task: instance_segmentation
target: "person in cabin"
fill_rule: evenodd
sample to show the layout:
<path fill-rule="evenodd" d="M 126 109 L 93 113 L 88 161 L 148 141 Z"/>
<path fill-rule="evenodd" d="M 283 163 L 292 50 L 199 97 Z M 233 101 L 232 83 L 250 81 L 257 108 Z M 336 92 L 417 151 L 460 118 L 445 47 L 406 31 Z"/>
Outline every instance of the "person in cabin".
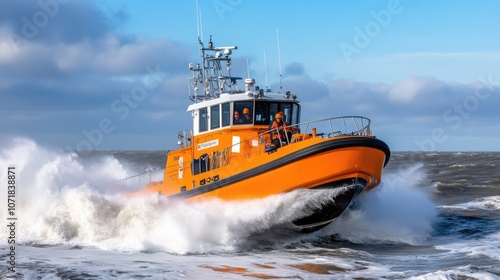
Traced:
<path fill-rule="evenodd" d="M 249 108 L 245 107 L 243 110 L 243 123 L 249 124 L 247 123 L 252 123 L 252 120 Z"/>
<path fill-rule="evenodd" d="M 241 119 L 238 111 L 236 110 L 234 110 L 234 115 L 233 124 L 239 124 L 243 123 L 243 119 Z"/>

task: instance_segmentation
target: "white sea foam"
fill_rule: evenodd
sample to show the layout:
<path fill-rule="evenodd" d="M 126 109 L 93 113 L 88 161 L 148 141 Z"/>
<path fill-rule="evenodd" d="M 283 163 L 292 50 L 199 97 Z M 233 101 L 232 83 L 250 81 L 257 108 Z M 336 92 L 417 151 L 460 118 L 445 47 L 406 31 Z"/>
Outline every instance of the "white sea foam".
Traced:
<path fill-rule="evenodd" d="M 495 216 L 494 212 L 500 210 L 500 196 L 490 196 L 486 197 L 478 198 L 472 201 L 468 202 L 450 205 L 443 205 L 438 208 L 448 210 L 473 211 L 480 211 L 483 213 L 491 213 L 491 215 Z M 498 214 L 495 215 L 498 217 Z"/>
<path fill-rule="evenodd" d="M 259 200 L 228 202 L 213 200 L 200 203 L 190 203 L 174 202 L 164 197 L 155 195 L 129 199 L 120 193 L 120 189 L 109 189 L 117 178 L 129 176 L 122 166 L 115 158 L 109 156 L 97 159 L 84 165 L 75 153 L 50 150 L 39 146 L 33 141 L 20 139 L 4 151 L 16 151 L 9 153 L 2 151 L 2 165 L 14 162 L 17 166 L 19 180 L 17 214 L 21 225 L 18 229 L 18 242 L 45 244 L 75 244 L 109 249 L 139 251 L 144 250 L 158 250 L 183 254 L 189 252 L 206 252 L 234 250 L 240 241 L 254 233 L 259 233 L 277 225 L 288 224 L 294 219 L 304 215 L 304 206 L 324 202 L 330 198 L 326 193 L 332 191 L 319 191 L 307 196 L 302 195 L 301 191 L 278 195 Z M 7 234 L 6 227 L 2 227 L 1 232 Z M 3 213 L 2 218 L 7 219 Z"/>
<path fill-rule="evenodd" d="M 5 170 L 8 165 L 15 165 L 17 183 L 15 196 L 16 206 L 15 212 L 18 219 L 17 242 L 39 242 L 47 244 L 70 240 L 75 235 L 85 233 L 89 228 L 84 226 L 85 222 L 96 223 L 100 220 L 89 220 L 93 218 L 89 213 L 95 208 L 100 208 L 104 213 L 105 198 L 97 192 L 97 188 L 104 190 L 110 182 L 116 180 L 117 176 L 123 177 L 126 173 L 118 161 L 108 156 L 89 166 L 82 165 L 76 153 L 51 150 L 38 146 L 34 141 L 26 139 L 16 139 L 0 152 L 0 169 Z M 0 192 L 2 202 L 7 201 L 6 192 Z M 4 183 L 6 174 L 1 171 L 0 180 Z M 2 218 L 6 219 L 7 212 L 2 211 Z M 6 233 L 5 228 L 1 227 L 2 233 Z"/>
<path fill-rule="evenodd" d="M 457 205 L 458 207 L 462 206 L 465 208 L 477 209 L 488 210 L 500 209 L 500 196 L 488 196 L 490 197 L 486 197 L 480 198 L 470 202 Z"/>
<path fill-rule="evenodd" d="M 499 277 L 491 273 L 478 271 L 476 267 L 471 265 L 467 265 L 469 266 L 464 266 L 455 268 L 451 268 L 446 270 L 439 270 L 434 272 L 426 273 L 422 275 L 418 276 L 410 277 L 407 279 L 416 280 L 431 280 L 466 279 L 470 279 L 491 280 L 495 280 Z"/>
<path fill-rule="evenodd" d="M 196 204 L 173 202 L 162 196 L 147 196 L 131 199 L 119 194 L 120 190 L 110 183 L 121 177 L 128 177 L 127 172 L 115 158 L 107 156 L 83 165 L 76 154 L 46 149 L 29 140 L 20 139 L 7 149 L 10 153 L 2 152 L 2 165 L 12 161 L 18 165 L 20 182 L 17 214 L 25 226 L 18 228 L 18 241 L 27 243 L 88 245 L 106 249 L 141 251 L 146 250 L 161 250 L 174 253 L 228 251 L 234 250 L 242 240 L 253 234 L 262 232 L 275 226 L 288 223 L 304 214 L 304 206 L 324 202 L 330 197 L 318 191 L 313 195 L 303 196 L 300 191 L 278 195 L 259 200 L 228 202 L 214 200 Z M 361 208 L 349 212 L 329 229 L 353 241 L 372 240 L 409 243 L 413 244 L 426 237 L 431 229 L 431 221 L 435 214 L 433 206 L 423 192 L 401 178 L 422 178 L 421 164 L 392 174 L 385 175 L 384 184 L 361 197 Z"/>
<path fill-rule="evenodd" d="M 432 234 L 432 225 L 437 215 L 436 207 L 429 197 L 427 190 L 417 187 L 418 182 L 426 177 L 421 164 L 417 164 L 393 173 L 384 174 L 383 181 L 379 187 L 367 193 L 362 193 L 357 207 L 348 210 L 338 219 L 333 222 L 325 231 L 331 233 L 335 233 L 353 242 L 402 243 L 417 245 L 425 241 Z"/>
<path fill-rule="evenodd" d="M 472 256 L 486 256 L 492 259 L 500 260 L 499 247 L 500 249 L 500 232 L 497 232 L 486 236 L 480 239 L 469 240 L 463 241 L 440 245 L 436 246 L 436 249 L 447 250 L 451 253 L 460 254 L 464 254 Z"/>

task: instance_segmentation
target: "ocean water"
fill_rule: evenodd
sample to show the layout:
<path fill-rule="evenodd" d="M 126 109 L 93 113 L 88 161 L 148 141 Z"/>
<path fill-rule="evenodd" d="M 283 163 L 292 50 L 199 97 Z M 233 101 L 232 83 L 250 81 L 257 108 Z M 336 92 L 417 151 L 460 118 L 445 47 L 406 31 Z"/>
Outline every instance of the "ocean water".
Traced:
<path fill-rule="evenodd" d="M 292 220 L 301 207 L 312 202 L 299 191 L 259 200 L 229 203 L 216 200 L 198 204 L 189 204 L 170 201 L 166 197 L 152 196 L 129 199 L 124 195 L 139 177 L 131 178 L 126 185 L 120 180 L 149 170 L 150 177 L 158 176 L 154 171 L 164 167 L 165 151 L 102 151 L 79 153 L 48 149 L 29 139 L 15 139 L 0 148 L 0 221 L 8 226 L 7 183 L 7 169 L 11 164 L 16 166 L 16 189 L 15 274 L 9 270 L 10 231 L 7 226 L 0 227 L 0 279 L 27 279 L 500 279 L 500 153 L 483 153 L 461 152 L 437 153 L 395 152 L 384 172 L 382 185 L 370 192 L 363 193 L 355 207 L 349 209 L 328 227 L 311 234 L 299 234 L 282 225 Z"/>

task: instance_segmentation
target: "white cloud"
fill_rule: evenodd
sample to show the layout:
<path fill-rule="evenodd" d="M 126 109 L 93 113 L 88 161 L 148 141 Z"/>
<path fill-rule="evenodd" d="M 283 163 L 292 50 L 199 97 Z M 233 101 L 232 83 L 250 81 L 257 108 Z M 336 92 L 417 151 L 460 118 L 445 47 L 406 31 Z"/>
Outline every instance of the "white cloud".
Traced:
<path fill-rule="evenodd" d="M 500 137 L 500 131 L 493 131 L 485 126 L 492 122 L 496 123 L 500 122 L 495 104 L 500 104 L 500 83 L 496 82 L 495 76 L 489 77 L 484 81 L 468 84 L 442 81 L 434 77 L 413 76 L 392 84 L 364 82 L 345 79 L 338 79 L 323 83 L 310 78 L 294 77 L 293 82 L 287 81 L 285 85 L 292 84 L 298 92 L 308 92 L 307 98 L 302 103 L 303 120 L 319 119 L 343 115 L 362 115 L 371 119 L 374 131 L 378 131 L 381 139 L 386 138 L 398 150 L 415 150 L 419 148 L 415 143 L 432 137 L 435 128 L 447 135 L 450 139 L 488 131 L 490 136 Z M 455 140 L 436 145 L 436 150 L 463 150 L 486 149 L 491 150 L 496 144 L 474 148 L 474 143 L 463 143 L 462 148 L 457 144 L 461 141 Z"/>
<path fill-rule="evenodd" d="M 17 58 L 18 53 L 18 48 L 13 37 L 11 29 L 5 26 L 0 26 L 0 65 L 3 63 L 9 63 L 13 61 Z"/>
<path fill-rule="evenodd" d="M 92 46 L 86 41 L 75 44 L 69 45 L 60 45 L 57 52 L 58 56 L 54 58 L 56 64 L 60 70 L 65 71 L 73 71 L 81 68 L 88 63 L 93 60 L 93 55 L 91 51 Z"/>
<path fill-rule="evenodd" d="M 396 83 L 395 85 L 388 93 L 389 100 L 404 103 L 408 103 L 412 101 L 416 98 L 418 94 L 422 94 L 426 91 L 435 89 L 439 88 L 441 83 L 432 77 L 420 77 L 414 76 Z"/>
<path fill-rule="evenodd" d="M 145 127 L 169 127 L 160 132 L 172 131 L 174 139 L 176 131 L 190 127 L 191 121 L 186 110 L 188 103 L 186 79 L 189 75 L 186 65 L 190 58 L 198 56 L 195 49 L 166 38 L 149 38 L 121 34 L 108 20 L 109 15 L 100 12 L 93 2 L 79 1 L 68 4 L 67 9 L 33 39 L 23 41 L 14 49 L 10 36 L 19 17 L 12 16 L 0 23 L 0 84 L 2 101 L 0 107 L 4 117 L 9 116 L 17 121 L 0 123 L 3 133 L 25 134 L 38 140 L 38 136 L 52 142 L 54 133 L 69 135 L 74 138 L 81 138 L 81 130 L 94 127 L 101 117 L 111 117 L 117 127 L 116 142 L 110 144 L 109 148 L 116 148 L 119 141 L 118 133 L 132 135 Z M 302 122 L 342 115 L 361 115 L 371 118 L 374 129 L 400 149 L 414 149 L 414 140 L 432 137 L 433 128 L 441 128 L 451 137 L 464 137 L 470 134 L 488 133 L 488 137 L 498 136 L 499 130 L 490 125 L 499 123 L 496 104 L 500 104 L 499 74 L 497 65 L 500 60 L 500 53 L 407 53 L 374 57 L 360 56 L 350 64 L 334 62 L 336 75 L 345 79 L 328 79 L 321 81 L 309 76 L 314 71 L 333 71 L 330 61 L 321 61 L 328 69 L 305 67 L 302 61 L 291 62 L 285 70 L 288 75 L 283 82 L 283 90 L 297 94 L 302 105 Z M 146 65 L 156 69 L 157 64 L 162 72 L 168 73 L 167 79 L 136 107 L 130 109 L 130 117 L 124 120 L 109 107 L 116 100 L 121 100 L 123 94 L 129 94 L 132 88 L 142 83 L 142 78 L 147 74 Z M 244 58 L 235 54 L 233 73 L 246 75 L 247 70 Z M 80 25 L 74 17 L 98 19 L 91 25 Z M 446 81 L 480 80 L 482 74 L 487 81 L 469 84 Z M 164 149 L 163 138 L 147 137 L 158 140 Z M 20 15 L 33 13 L 21 8 Z M 22 5 L 14 1 L 8 1 L 10 6 Z M 276 83 L 270 87 L 277 91 L 280 86 Z M 65 139 L 55 145 L 66 146 Z M 129 142 L 122 142 L 118 145 L 135 145 Z M 476 92 L 478 88 L 482 90 L 479 97 Z M 83 8 L 85 15 L 78 15 Z M 31 117 L 23 117 L 26 111 Z"/>

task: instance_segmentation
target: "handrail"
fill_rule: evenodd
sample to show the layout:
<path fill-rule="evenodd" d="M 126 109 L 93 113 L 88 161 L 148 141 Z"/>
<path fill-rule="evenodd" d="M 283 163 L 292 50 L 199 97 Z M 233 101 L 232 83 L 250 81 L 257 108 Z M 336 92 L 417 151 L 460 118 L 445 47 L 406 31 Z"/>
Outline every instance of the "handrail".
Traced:
<path fill-rule="evenodd" d="M 150 183 L 152 182 L 152 178 L 153 176 L 161 171 L 163 175 L 165 172 L 166 168 L 160 168 L 162 169 L 148 170 L 143 173 L 137 174 L 121 179 L 120 179 L 115 182 L 119 182 L 126 188 L 128 188 L 128 182 L 132 180 L 137 179 L 137 184 L 133 184 L 139 186 L 140 186 L 142 178 L 145 176 L 149 177 L 147 181 L 144 183 Z"/>
<path fill-rule="evenodd" d="M 313 126 L 320 126 L 325 132 L 316 133 L 317 137 L 330 138 L 352 136 L 371 137 L 370 123 L 371 123 L 370 119 L 360 116 L 343 116 L 339 117 L 336 117 L 305 122 L 284 127 L 285 130 L 294 132 L 291 138 L 285 132 L 285 143 L 288 145 L 305 140 L 293 137 L 298 134 L 311 136 L 312 132 Z M 243 140 L 238 143 L 232 145 L 221 149 L 217 155 L 218 161 L 222 163 L 221 165 L 215 167 L 215 169 L 226 165 L 230 164 L 231 154 L 234 146 L 241 145 L 252 140 L 258 140 L 259 146 L 259 151 L 266 151 L 261 145 L 268 145 L 272 143 L 260 141 L 266 138 L 266 134 L 279 133 L 278 128 L 273 128 L 257 135 Z M 220 160 L 221 152 L 224 151 L 224 160 Z M 193 161 L 189 162 L 184 162 L 185 166 L 190 166 Z M 346 124 L 346 120 L 350 120 L 353 120 L 351 125 Z M 178 166 L 175 163 L 174 165 L 165 167 L 166 169 Z"/>
<path fill-rule="evenodd" d="M 292 135 L 290 138 L 287 132 L 283 144 L 290 145 L 308 139 L 313 138 L 313 129 L 317 129 L 319 132 L 315 134 L 315 137 L 328 138 L 344 137 L 348 136 L 371 137 L 370 119 L 360 116 L 343 116 L 304 122 L 284 127 L 285 131 L 291 131 Z M 242 145 L 246 142 L 254 140 L 258 140 L 258 154 L 270 152 L 265 148 L 272 144 L 262 140 L 266 139 L 266 135 L 273 135 L 273 133 L 279 134 L 279 128 L 271 129 L 227 147 L 216 152 L 214 159 L 217 163 L 211 164 L 207 171 L 225 166 L 231 164 L 232 148 L 237 145 Z M 130 179 L 137 178 L 139 185 L 143 176 L 149 175 L 149 181 L 146 183 L 151 183 L 152 173 L 160 171 L 165 175 L 169 169 L 178 167 L 178 163 L 165 168 L 134 175 L 120 180 L 125 186 Z M 189 170 L 194 160 L 182 163 L 187 167 L 185 171 Z M 189 134 L 185 134 L 183 139 L 190 138 Z M 272 143 L 272 137 L 269 137 Z M 345 122 L 351 120 L 352 122 Z"/>

